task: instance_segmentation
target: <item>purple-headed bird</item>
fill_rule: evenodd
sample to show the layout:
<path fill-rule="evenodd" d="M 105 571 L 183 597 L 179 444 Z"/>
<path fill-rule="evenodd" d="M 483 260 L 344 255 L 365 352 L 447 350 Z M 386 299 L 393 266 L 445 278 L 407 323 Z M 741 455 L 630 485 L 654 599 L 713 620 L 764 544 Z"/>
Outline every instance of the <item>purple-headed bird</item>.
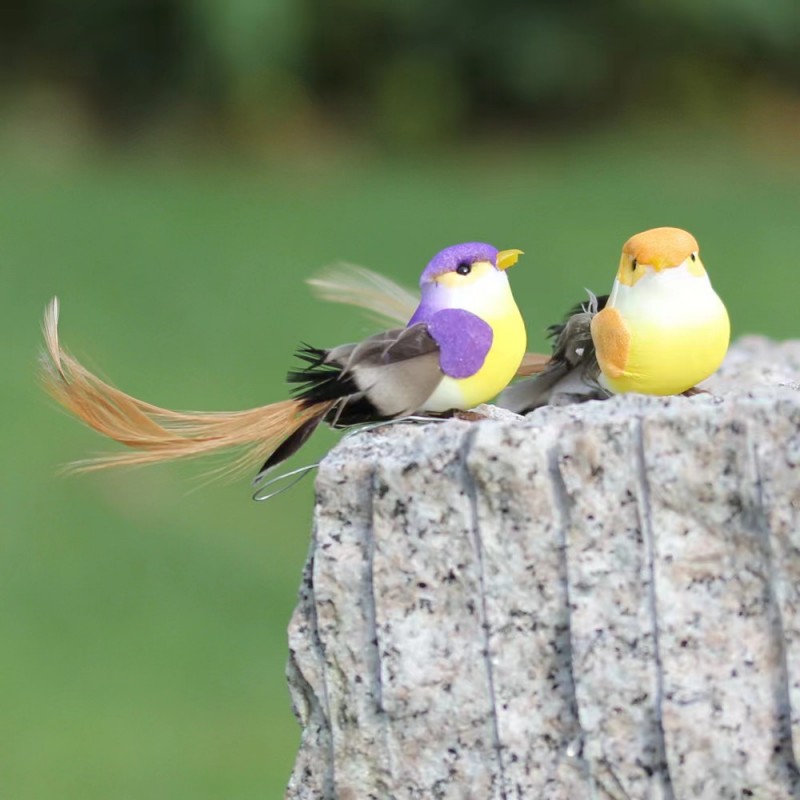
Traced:
<path fill-rule="evenodd" d="M 241 450 L 233 469 L 263 464 L 256 479 L 297 451 L 323 420 L 336 427 L 392 419 L 416 413 L 440 413 L 471 408 L 494 397 L 513 379 L 526 351 L 526 332 L 505 271 L 517 261 L 521 250 L 499 250 L 485 243 L 464 243 L 444 249 L 431 260 L 420 277 L 421 300 L 407 326 L 384 331 L 361 342 L 327 349 L 305 346 L 297 352 L 304 365 L 288 373 L 288 381 L 294 388 L 294 398 L 239 412 L 181 412 L 164 409 L 129 396 L 98 378 L 60 347 L 58 336 L 58 302 L 54 299 L 45 313 L 44 330 L 47 349 L 43 359 L 45 387 L 60 403 L 93 429 L 131 448 L 128 452 L 116 453 L 77 463 L 76 468 L 84 470 L 124 464 L 142 464 L 204 455 L 231 448 Z"/>

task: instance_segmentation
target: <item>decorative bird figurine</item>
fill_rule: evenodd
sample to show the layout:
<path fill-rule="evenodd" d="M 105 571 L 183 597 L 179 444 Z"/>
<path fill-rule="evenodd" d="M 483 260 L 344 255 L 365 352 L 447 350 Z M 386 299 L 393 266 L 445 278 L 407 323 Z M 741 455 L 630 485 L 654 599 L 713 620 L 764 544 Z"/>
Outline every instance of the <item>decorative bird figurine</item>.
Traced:
<path fill-rule="evenodd" d="M 636 234 L 625 243 L 610 296 L 590 297 L 588 304 L 574 308 L 564 324 L 549 328 L 555 340 L 552 359 L 539 376 L 508 387 L 498 398 L 497 404 L 521 414 L 548 403 L 557 395 L 569 399 L 589 399 L 615 393 L 634 392 L 655 395 L 693 394 L 695 385 L 712 375 L 719 367 L 727 351 L 730 333 L 729 317 L 723 303 L 714 290 L 699 256 L 699 247 L 693 235 L 678 228 L 662 227 Z"/>
<path fill-rule="evenodd" d="M 45 313 L 44 332 L 47 349 L 42 359 L 45 389 L 61 404 L 94 430 L 132 449 L 76 463 L 77 470 L 90 470 L 114 465 L 141 464 L 205 455 L 228 449 L 241 451 L 231 466 L 233 470 L 262 465 L 255 480 L 297 451 L 323 420 L 336 427 L 397 418 L 416 413 L 440 414 L 454 410 L 465 410 L 493 398 L 514 376 L 526 351 L 526 329 L 512 294 L 505 270 L 517 262 L 521 250 L 499 250 L 485 243 L 465 243 L 446 248 L 429 261 L 420 278 L 421 300 L 406 326 L 385 331 L 360 342 L 327 349 L 305 346 L 297 352 L 304 365 L 288 373 L 288 382 L 294 386 L 294 398 L 239 412 L 186 412 L 164 409 L 129 396 L 95 376 L 60 346 L 58 336 L 58 302 L 54 299 Z"/>
<path fill-rule="evenodd" d="M 415 314 L 418 303 L 417 295 L 406 287 L 385 276 L 365 267 L 347 263 L 337 263 L 325 269 L 315 276 L 306 280 L 314 295 L 321 300 L 353 306 L 363 309 L 380 325 L 405 325 L 407 320 Z M 528 352 L 524 355 L 514 377 L 527 377 L 542 372 L 551 360 L 551 355 Z"/>

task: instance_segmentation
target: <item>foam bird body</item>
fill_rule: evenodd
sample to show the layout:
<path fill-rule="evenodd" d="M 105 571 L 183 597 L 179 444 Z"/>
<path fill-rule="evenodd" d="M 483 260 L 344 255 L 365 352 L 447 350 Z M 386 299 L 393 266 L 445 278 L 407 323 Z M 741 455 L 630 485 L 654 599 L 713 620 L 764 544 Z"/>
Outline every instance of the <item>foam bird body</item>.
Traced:
<path fill-rule="evenodd" d="M 493 398 L 512 380 L 520 364 L 526 347 L 526 332 L 522 317 L 513 298 L 504 269 L 498 269 L 495 260 L 507 267 L 516 260 L 521 251 L 506 251 L 499 257 L 488 250 L 479 255 L 467 274 L 460 274 L 473 256 L 470 244 L 469 255 L 465 258 L 461 249 L 452 249 L 431 262 L 423 273 L 420 281 L 422 298 L 408 325 L 424 324 L 439 347 L 442 378 L 422 407 L 427 411 L 442 412 L 452 409 L 467 409 Z"/>
<path fill-rule="evenodd" d="M 344 263 L 339 263 L 306 280 L 315 296 L 323 300 L 361 308 L 379 323 L 385 325 L 405 325 L 407 320 L 417 314 L 418 303 L 417 296 L 408 289 L 389 278 L 365 267 Z M 514 377 L 527 377 L 541 372 L 550 360 L 550 355 L 526 352 L 517 370 Z M 494 319 L 498 334 L 507 326 L 512 328 L 510 334 L 517 338 L 515 330 L 520 325 L 516 313 L 508 313 L 500 320 L 496 309 L 489 309 L 488 316 Z M 497 308 L 504 307 L 502 299 Z"/>
<path fill-rule="evenodd" d="M 494 397 L 513 378 L 526 350 L 525 326 L 515 303 L 505 270 L 516 262 L 520 250 L 500 251 L 484 243 L 468 243 L 444 249 L 428 264 L 420 279 L 421 301 L 406 326 L 384 331 L 362 342 L 326 349 L 305 346 L 298 352 L 304 366 L 289 373 L 288 381 L 296 387 L 293 399 L 239 412 L 186 412 L 167 410 L 129 396 L 92 374 L 61 347 L 58 338 L 58 306 L 55 300 L 46 313 L 44 326 L 46 345 L 43 374 L 46 389 L 65 407 L 94 429 L 132 449 L 79 463 L 77 468 L 90 469 L 120 464 L 139 464 L 204 455 L 231 448 L 241 449 L 233 469 L 264 463 L 258 476 L 292 455 L 324 420 L 335 426 L 390 419 L 414 413 L 464 410 Z"/>
<path fill-rule="evenodd" d="M 677 228 L 656 228 L 633 236 L 625 243 L 611 294 L 592 308 L 575 309 L 564 326 L 555 326 L 556 339 L 553 358 L 540 377 L 514 385 L 502 393 L 497 403 L 521 413 L 545 404 L 558 394 L 588 397 L 629 392 L 658 395 L 671 395 L 686 392 L 715 372 L 722 362 L 729 344 L 730 328 L 727 311 L 712 286 L 699 256 L 698 244 L 692 235 Z"/>

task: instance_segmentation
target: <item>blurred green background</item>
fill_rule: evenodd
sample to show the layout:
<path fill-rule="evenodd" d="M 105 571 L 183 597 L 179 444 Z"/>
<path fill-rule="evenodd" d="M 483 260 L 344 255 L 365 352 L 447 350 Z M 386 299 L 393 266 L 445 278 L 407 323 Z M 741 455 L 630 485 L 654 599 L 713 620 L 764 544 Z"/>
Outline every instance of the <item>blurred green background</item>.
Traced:
<path fill-rule="evenodd" d="M 656 225 L 683 225 L 697 235 L 711 277 L 730 309 L 735 335 L 756 331 L 780 338 L 797 336 L 796 276 L 800 234 L 800 7 L 794 0 L 711 2 L 707 0 L 496 2 L 380 3 L 363 0 L 104 0 L 35 0 L 0 10 L 0 254 L 4 364 L 0 589 L 0 791 L 5 799 L 274 798 L 282 795 L 299 739 L 284 680 L 287 628 L 309 539 L 314 491 L 310 481 L 265 505 L 251 503 L 248 483 L 203 485 L 201 466 L 179 465 L 62 479 L 56 466 L 106 445 L 55 409 L 36 386 L 40 312 L 53 293 L 62 299 L 62 338 L 74 352 L 129 392 L 159 404 L 182 408 L 237 409 L 283 398 L 283 378 L 299 340 L 332 346 L 374 330 L 358 313 L 313 302 L 302 281 L 328 263 L 343 259 L 370 266 L 412 286 L 428 258 L 447 244 L 476 239 L 526 250 L 511 278 L 535 347 L 545 346 L 541 330 L 590 289 L 609 289 L 622 242 L 634 232 Z M 325 431 L 293 463 L 309 463 L 336 441 Z"/>

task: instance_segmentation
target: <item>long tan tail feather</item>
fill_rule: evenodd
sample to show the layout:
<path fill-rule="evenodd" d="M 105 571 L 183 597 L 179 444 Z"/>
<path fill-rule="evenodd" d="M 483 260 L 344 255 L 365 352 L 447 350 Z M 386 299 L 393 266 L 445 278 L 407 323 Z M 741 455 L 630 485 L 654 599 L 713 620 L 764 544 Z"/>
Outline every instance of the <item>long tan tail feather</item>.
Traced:
<path fill-rule="evenodd" d="M 341 263 L 332 266 L 306 281 L 315 296 L 322 300 L 356 306 L 369 312 L 381 322 L 393 327 L 399 324 L 405 326 L 414 313 L 418 304 L 417 296 L 392 280 L 367 268 L 351 264 Z"/>
<path fill-rule="evenodd" d="M 548 363 L 552 360 L 550 355 L 534 353 L 526 353 L 516 374 L 516 377 L 528 377 L 543 372 Z"/>
<path fill-rule="evenodd" d="M 46 350 L 42 355 L 42 380 L 47 391 L 65 408 L 94 430 L 129 447 L 131 451 L 105 455 L 74 463 L 71 468 L 78 471 L 89 471 L 111 466 L 145 464 L 207 455 L 224 450 L 239 450 L 239 454 L 231 463 L 231 472 L 260 466 L 284 440 L 311 419 L 325 414 L 333 404 L 326 402 L 305 407 L 293 399 L 247 410 L 232 412 L 188 412 L 165 409 L 135 398 L 108 384 L 92 373 L 60 346 L 58 335 L 59 302 L 55 298 L 46 308 L 43 326 Z"/>

